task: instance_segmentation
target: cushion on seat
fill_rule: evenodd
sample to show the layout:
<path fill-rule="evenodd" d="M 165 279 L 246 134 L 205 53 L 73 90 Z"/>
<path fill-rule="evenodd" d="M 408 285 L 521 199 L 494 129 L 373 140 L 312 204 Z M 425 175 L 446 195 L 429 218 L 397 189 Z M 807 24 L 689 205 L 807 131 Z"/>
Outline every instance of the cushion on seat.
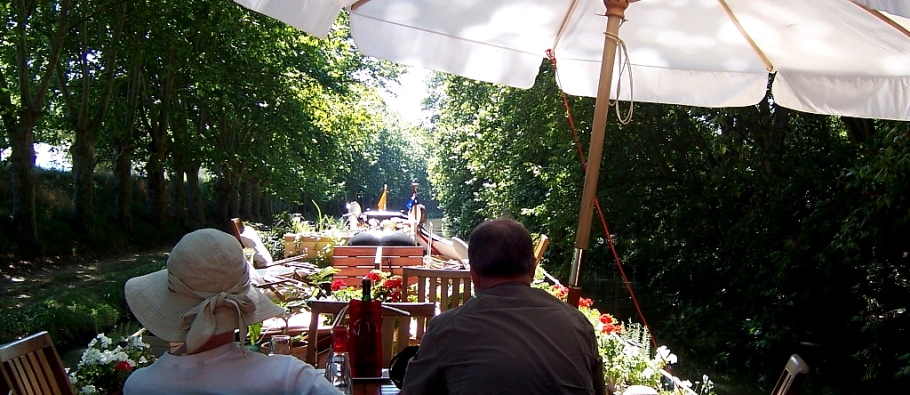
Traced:
<path fill-rule="evenodd" d="M 254 266 L 258 268 L 269 266 L 273 263 L 273 258 L 262 241 L 257 231 L 253 228 L 249 226 L 244 226 L 242 233 L 240 235 L 241 240 L 244 248 L 251 248 L 254 250 L 253 259 Z"/>

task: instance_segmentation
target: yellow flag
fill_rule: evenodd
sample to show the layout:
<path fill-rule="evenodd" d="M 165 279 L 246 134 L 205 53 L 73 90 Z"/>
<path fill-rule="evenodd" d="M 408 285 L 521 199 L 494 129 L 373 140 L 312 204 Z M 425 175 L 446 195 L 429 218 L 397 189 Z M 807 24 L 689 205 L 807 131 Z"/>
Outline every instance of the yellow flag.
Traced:
<path fill-rule="evenodd" d="M 387 189 L 386 185 L 384 185 L 382 194 L 381 195 L 379 199 L 379 201 L 377 205 L 377 210 L 384 211 L 386 210 L 387 204 Z"/>

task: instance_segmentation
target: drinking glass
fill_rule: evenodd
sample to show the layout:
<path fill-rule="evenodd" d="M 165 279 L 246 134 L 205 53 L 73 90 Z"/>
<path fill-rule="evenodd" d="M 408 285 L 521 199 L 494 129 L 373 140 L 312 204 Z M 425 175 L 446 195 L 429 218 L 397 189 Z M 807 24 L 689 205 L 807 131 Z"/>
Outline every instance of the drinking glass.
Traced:
<path fill-rule="evenodd" d="M 290 336 L 286 335 L 272 335 L 270 342 L 270 350 L 269 355 L 281 354 L 284 355 L 291 355 L 291 343 Z"/>

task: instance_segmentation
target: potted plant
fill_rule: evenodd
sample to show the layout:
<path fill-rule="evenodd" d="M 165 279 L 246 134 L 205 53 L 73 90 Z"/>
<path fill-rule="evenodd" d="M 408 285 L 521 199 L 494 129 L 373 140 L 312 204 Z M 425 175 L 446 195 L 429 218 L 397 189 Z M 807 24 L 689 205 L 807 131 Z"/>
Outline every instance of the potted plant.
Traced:
<path fill-rule="evenodd" d="M 150 365 L 156 359 L 150 352 L 150 346 L 143 341 L 142 335 L 145 330 L 143 329 L 135 333 L 116 341 L 108 337 L 103 333 L 97 335 L 88 345 L 76 367 L 69 371 L 69 377 L 78 394 L 116 394 L 121 393 L 123 385 L 127 379 L 136 369 Z"/>

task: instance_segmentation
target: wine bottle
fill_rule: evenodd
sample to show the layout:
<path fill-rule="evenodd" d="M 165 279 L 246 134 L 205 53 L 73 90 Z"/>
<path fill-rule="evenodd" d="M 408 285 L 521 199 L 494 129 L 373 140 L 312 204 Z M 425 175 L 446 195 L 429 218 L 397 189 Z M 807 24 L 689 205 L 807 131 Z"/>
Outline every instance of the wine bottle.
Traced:
<path fill-rule="evenodd" d="M 362 283 L 363 296 L 359 303 L 351 303 L 350 312 L 352 321 L 348 335 L 348 347 L 351 357 L 353 377 L 379 377 L 381 373 L 381 305 L 377 302 L 371 300 L 371 280 L 365 278 Z"/>

